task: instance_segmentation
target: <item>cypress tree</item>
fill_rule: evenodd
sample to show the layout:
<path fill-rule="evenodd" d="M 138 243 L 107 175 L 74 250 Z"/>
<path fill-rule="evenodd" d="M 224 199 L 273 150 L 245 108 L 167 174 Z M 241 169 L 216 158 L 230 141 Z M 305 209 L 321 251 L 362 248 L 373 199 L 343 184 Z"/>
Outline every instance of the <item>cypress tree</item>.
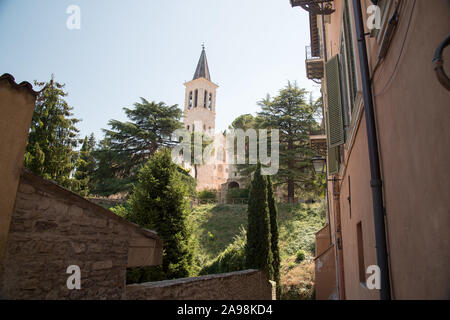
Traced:
<path fill-rule="evenodd" d="M 270 221 L 267 198 L 267 181 L 266 177 L 261 175 L 261 165 L 259 162 L 250 186 L 248 206 L 248 223 L 246 255 L 246 263 L 248 268 L 261 270 L 265 271 L 270 280 L 273 278 L 273 271 L 271 245 L 270 226 Z"/>
<path fill-rule="evenodd" d="M 162 266 L 163 278 L 171 279 L 191 276 L 194 255 L 192 234 L 188 221 L 189 206 L 188 199 L 189 193 L 188 188 L 183 181 L 177 165 L 172 162 L 170 151 L 166 149 L 155 153 L 140 171 L 138 177 L 138 183 L 129 201 L 130 210 L 126 218 L 145 228 L 155 230 L 160 236 L 164 242 L 163 262 Z"/>
<path fill-rule="evenodd" d="M 273 269 L 273 278 L 277 285 L 277 294 L 279 297 L 281 287 L 280 286 L 280 256 L 278 242 L 278 215 L 278 211 L 273 191 L 273 188 L 270 176 L 267 176 L 267 190 L 268 204 L 270 219 L 271 241 L 271 247 L 273 258 L 273 263 L 272 261 Z"/>

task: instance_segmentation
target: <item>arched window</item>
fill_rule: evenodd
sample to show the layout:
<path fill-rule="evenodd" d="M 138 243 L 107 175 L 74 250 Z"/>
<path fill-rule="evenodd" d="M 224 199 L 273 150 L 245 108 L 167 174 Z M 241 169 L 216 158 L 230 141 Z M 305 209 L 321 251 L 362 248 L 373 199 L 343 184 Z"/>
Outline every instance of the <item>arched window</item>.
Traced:
<path fill-rule="evenodd" d="M 187 126 L 187 130 L 189 131 L 190 130 L 190 126 L 188 124 Z"/>
<path fill-rule="evenodd" d="M 195 90 L 194 106 L 196 108 L 198 105 L 198 89 Z"/>
<path fill-rule="evenodd" d="M 191 90 L 189 94 L 188 109 L 190 109 L 192 108 L 192 92 Z"/>
<path fill-rule="evenodd" d="M 211 110 L 212 110 L 212 93 L 209 93 L 209 94 L 208 109 Z"/>
<path fill-rule="evenodd" d="M 204 102 L 203 104 L 204 108 L 207 108 L 207 101 L 208 93 L 205 89 L 204 94 Z"/>

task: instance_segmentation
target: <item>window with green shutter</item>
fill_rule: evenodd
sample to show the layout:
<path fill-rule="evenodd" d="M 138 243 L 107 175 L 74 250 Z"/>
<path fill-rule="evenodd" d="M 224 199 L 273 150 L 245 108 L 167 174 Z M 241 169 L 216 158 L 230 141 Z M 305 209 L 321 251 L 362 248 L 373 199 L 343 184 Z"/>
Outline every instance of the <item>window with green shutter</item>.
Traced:
<path fill-rule="evenodd" d="M 326 63 L 326 65 L 327 103 L 327 123 L 328 129 L 327 133 L 328 146 L 331 148 L 341 145 L 345 143 L 343 117 L 342 104 L 339 63 L 339 56 L 337 54 Z"/>

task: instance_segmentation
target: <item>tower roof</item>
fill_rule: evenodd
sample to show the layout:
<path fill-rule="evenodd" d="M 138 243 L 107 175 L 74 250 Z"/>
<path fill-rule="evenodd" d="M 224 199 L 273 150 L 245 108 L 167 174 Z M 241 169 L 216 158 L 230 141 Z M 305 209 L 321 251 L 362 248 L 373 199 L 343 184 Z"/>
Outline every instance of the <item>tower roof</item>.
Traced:
<path fill-rule="evenodd" d="M 210 81 L 211 81 L 211 79 L 209 70 L 206 55 L 205 48 L 206 47 L 202 46 L 202 50 L 200 58 L 194 75 L 193 80 L 200 78 L 204 78 Z"/>

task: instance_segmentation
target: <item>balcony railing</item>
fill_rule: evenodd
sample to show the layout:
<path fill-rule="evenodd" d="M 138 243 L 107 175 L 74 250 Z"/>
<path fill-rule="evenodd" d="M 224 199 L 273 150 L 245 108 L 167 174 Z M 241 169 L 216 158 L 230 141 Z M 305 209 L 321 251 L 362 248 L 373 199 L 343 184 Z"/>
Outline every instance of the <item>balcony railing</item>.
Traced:
<path fill-rule="evenodd" d="M 305 51 L 306 61 L 306 70 L 308 79 L 313 80 L 320 80 L 323 78 L 324 74 L 324 64 L 323 59 L 319 56 L 314 56 L 313 54 L 310 46 L 306 46 Z"/>
<path fill-rule="evenodd" d="M 306 60 L 321 59 L 321 58 L 317 53 L 313 54 L 313 50 L 312 50 L 311 46 L 306 46 L 305 49 L 305 54 Z"/>

